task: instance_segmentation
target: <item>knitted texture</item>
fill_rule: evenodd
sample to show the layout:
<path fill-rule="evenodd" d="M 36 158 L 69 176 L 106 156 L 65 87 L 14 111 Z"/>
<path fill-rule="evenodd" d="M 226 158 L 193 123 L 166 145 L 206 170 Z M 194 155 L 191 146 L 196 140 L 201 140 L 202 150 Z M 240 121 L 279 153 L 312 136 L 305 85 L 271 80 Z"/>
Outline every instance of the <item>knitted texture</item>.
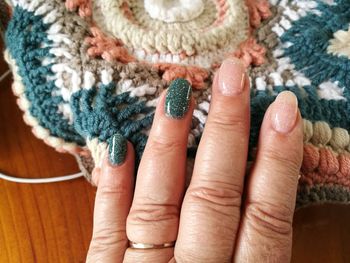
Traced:
<path fill-rule="evenodd" d="M 197 101 L 188 142 L 188 170 L 190 174 L 196 150 L 209 112 L 212 78 L 223 59 L 229 57 L 239 57 L 248 68 L 251 84 L 251 112 L 250 161 L 254 160 L 259 131 L 265 111 L 279 93 L 288 89 L 297 96 L 304 124 L 304 157 L 299 180 L 297 207 L 320 202 L 350 202 L 350 115 L 349 94 L 350 80 L 347 71 L 350 66 L 350 1 L 346 0 L 280 0 L 194 0 L 190 1 L 138 0 L 13 0 L 12 18 L 7 28 L 5 57 L 12 69 L 14 76 L 13 90 L 18 97 L 18 104 L 23 111 L 25 121 L 33 127 L 34 134 L 58 150 L 80 156 L 79 164 L 89 180 L 93 167 L 100 167 L 114 135 L 119 133 L 133 143 L 139 160 L 144 149 L 159 95 L 175 79 L 180 77 L 188 80 L 193 85 L 193 96 Z"/>

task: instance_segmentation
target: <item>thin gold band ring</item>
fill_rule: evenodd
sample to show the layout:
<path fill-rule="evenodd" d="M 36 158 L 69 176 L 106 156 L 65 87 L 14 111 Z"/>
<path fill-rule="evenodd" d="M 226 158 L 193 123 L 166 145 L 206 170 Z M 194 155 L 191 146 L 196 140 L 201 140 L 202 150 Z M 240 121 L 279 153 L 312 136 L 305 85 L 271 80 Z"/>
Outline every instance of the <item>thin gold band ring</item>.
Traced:
<path fill-rule="evenodd" d="M 162 244 L 151 244 L 141 243 L 137 243 L 130 241 L 129 240 L 129 244 L 130 248 L 137 249 L 160 249 L 174 247 L 176 242 L 176 241 L 171 242 Z"/>

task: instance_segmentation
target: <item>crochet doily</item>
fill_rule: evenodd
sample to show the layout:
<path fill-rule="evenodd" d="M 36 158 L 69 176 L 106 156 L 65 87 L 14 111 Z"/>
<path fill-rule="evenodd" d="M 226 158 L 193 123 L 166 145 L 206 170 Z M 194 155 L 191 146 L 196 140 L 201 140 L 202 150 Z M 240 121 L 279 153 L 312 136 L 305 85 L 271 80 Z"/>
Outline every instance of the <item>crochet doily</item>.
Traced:
<path fill-rule="evenodd" d="M 109 139 L 116 133 L 120 133 L 133 143 L 138 157 L 142 155 L 160 92 L 174 79 L 181 77 L 191 82 L 197 103 L 188 142 L 188 167 L 190 171 L 209 110 L 212 76 L 224 58 L 232 56 L 240 58 L 249 69 L 251 85 L 251 115 L 250 160 L 253 160 L 260 126 L 266 109 L 280 91 L 289 90 L 295 93 L 298 98 L 304 124 L 304 157 L 298 191 L 297 206 L 303 206 L 313 202 L 350 202 L 350 110 L 349 99 L 350 75 L 346 73 L 350 67 L 350 1 L 346 0 L 245 0 L 65 0 L 14 0 L 12 18 L 7 28 L 5 56 L 14 74 L 13 90 L 18 97 L 18 104 L 23 111 L 25 121 L 32 126 L 34 134 L 59 151 L 68 152 L 77 156 L 88 180 L 94 167 L 99 167 L 107 151 Z"/>

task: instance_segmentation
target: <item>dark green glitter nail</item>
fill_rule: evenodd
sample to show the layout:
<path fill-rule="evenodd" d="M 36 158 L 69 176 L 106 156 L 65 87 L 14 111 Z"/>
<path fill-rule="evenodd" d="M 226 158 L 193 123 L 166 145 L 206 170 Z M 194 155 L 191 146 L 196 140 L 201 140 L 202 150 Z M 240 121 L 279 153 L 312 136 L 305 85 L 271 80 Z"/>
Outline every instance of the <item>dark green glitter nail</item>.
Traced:
<path fill-rule="evenodd" d="M 126 155 L 127 151 L 127 141 L 121 134 L 117 133 L 109 140 L 109 159 L 111 164 L 114 165 L 121 165 L 125 160 Z"/>
<path fill-rule="evenodd" d="M 165 112 L 167 116 L 178 119 L 182 118 L 187 112 L 189 107 L 192 91 L 190 83 L 187 80 L 179 78 L 175 80 L 170 84 L 170 85 L 167 92 L 165 102 Z"/>

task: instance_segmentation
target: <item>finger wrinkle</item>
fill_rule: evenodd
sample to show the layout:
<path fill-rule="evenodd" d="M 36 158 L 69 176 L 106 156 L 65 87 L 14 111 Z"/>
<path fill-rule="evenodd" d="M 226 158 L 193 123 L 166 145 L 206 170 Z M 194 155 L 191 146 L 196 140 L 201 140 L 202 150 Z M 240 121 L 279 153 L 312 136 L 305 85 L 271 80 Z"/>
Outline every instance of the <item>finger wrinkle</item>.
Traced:
<path fill-rule="evenodd" d="M 276 238 L 276 234 L 278 235 L 287 236 L 291 235 L 292 231 L 292 223 L 294 208 L 275 201 L 279 204 L 267 203 L 266 201 L 260 202 L 255 201 L 253 202 L 248 200 L 246 204 L 244 212 L 245 220 L 252 227 L 258 232 L 264 236 L 270 238 Z"/>

